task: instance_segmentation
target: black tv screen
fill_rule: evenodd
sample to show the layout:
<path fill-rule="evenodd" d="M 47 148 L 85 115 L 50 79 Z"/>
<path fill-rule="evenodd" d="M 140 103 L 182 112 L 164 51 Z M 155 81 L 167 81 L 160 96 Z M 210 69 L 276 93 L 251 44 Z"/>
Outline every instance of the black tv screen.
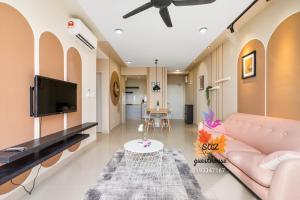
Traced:
<path fill-rule="evenodd" d="M 38 117 L 63 113 L 76 112 L 77 108 L 77 84 L 69 82 L 58 80 L 36 75 L 34 81 L 34 88 L 33 111 L 34 117 Z"/>

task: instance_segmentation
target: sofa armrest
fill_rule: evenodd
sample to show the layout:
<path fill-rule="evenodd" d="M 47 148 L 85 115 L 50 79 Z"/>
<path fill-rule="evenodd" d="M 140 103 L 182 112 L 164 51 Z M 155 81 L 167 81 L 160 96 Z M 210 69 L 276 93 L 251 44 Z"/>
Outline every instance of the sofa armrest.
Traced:
<path fill-rule="evenodd" d="M 288 160 L 281 163 L 280 164 L 277 169 L 276 169 L 272 179 L 271 186 L 269 192 L 269 200 L 281 200 L 285 199 L 290 200 L 299 200 L 300 198 L 300 188 L 299 190 L 300 182 L 300 159 L 294 159 L 292 160 Z"/>

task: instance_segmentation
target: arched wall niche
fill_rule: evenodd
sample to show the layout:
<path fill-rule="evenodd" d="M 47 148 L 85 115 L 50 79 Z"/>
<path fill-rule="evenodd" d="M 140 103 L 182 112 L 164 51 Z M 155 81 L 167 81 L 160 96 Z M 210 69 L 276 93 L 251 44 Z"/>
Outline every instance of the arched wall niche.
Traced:
<path fill-rule="evenodd" d="M 239 56 L 237 65 L 238 67 L 238 75 L 237 73 L 238 79 L 238 112 L 243 113 L 258 115 L 265 115 L 265 48 L 262 42 L 256 39 L 255 39 L 248 42 L 242 49 Z M 246 79 L 242 79 L 242 63 L 243 57 L 256 50 L 256 76 Z"/>
<path fill-rule="evenodd" d="M 62 45 L 57 37 L 53 33 L 49 32 L 45 32 L 40 36 L 39 43 L 39 69 L 40 75 L 60 80 L 64 80 L 64 54 Z M 42 117 L 41 122 L 41 136 L 45 136 L 56 132 L 64 129 L 64 114 L 54 115 Z M 61 157 L 62 153 L 60 153 L 46 161 L 42 163 L 43 167 L 49 167 L 55 164 Z"/>
<path fill-rule="evenodd" d="M 78 125 L 82 123 L 82 64 L 81 57 L 78 51 L 74 47 L 70 47 L 67 53 L 67 81 L 72 82 L 77 84 L 77 112 L 67 114 L 67 124 L 68 128 L 71 127 Z"/>
<path fill-rule="evenodd" d="M 273 33 L 270 39 L 267 50 L 267 73 L 267 114 L 268 116 L 300 120 L 300 111 L 299 107 L 300 103 L 300 80 L 299 76 L 300 72 L 300 58 L 299 54 L 300 50 L 300 12 L 292 15 L 283 21 L 276 29 Z"/>
<path fill-rule="evenodd" d="M 5 3 L 0 3 L 0 22 L 1 26 L 0 31 L 0 91 L 3 93 L 0 96 L 0 120 L 1 124 L 0 141 L 0 149 L 4 149 L 8 147 L 17 145 L 32 139 L 34 138 L 34 123 L 33 118 L 30 117 L 29 104 L 29 87 L 33 84 L 34 70 L 34 36 L 31 27 L 23 15 L 16 9 Z M 9 182 L 0 185 L 0 195 L 9 192 L 18 187 Z M 30 174 L 31 170 L 28 171 L 11 180 L 15 183 L 22 184 Z"/>
<path fill-rule="evenodd" d="M 72 47 L 68 49 L 67 56 L 67 81 L 72 82 L 77 84 L 77 112 L 69 113 L 67 115 L 67 126 L 68 128 L 73 127 L 82 123 L 82 62 L 81 57 L 79 52 L 76 48 Z M 71 153 L 75 151 L 80 147 L 80 143 L 74 145 L 68 149 Z"/>

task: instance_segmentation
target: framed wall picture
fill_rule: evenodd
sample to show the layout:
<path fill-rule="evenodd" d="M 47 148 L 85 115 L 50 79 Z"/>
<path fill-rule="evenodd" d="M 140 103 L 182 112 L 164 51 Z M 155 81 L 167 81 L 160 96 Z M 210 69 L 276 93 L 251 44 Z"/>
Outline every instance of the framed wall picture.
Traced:
<path fill-rule="evenodd" d="M 242 57 L 242 78 L 245 79 L 253 77 L 257 76 L 256 75 L 256 51 L 254 51 Z"/>
<path fill-rule="evenodd" d="M 200 78 L 200 90 L 204 90 L 204 86 L 205 88 L 204 83 L 204 75 L 202 75 L 198 78 Z"/>

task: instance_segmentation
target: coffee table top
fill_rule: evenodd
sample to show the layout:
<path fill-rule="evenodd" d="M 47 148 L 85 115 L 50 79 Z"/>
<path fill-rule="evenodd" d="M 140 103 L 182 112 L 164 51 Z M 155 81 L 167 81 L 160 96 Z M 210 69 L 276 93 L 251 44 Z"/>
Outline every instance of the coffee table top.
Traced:
<path fill-rule="evenodd" d="M 128 142 L 124 144 L 124 149 L 131 152 L 138 153 L 152 153 L 157 152 L 163 150 L 164 146 L 160 141 L 154 140 L 149 140 L 151 143 L 151 145 L 147 147 L 144 147 L 143 140 L 141 139 L 137 139 L 139 140 L 133 140 Z"/>

